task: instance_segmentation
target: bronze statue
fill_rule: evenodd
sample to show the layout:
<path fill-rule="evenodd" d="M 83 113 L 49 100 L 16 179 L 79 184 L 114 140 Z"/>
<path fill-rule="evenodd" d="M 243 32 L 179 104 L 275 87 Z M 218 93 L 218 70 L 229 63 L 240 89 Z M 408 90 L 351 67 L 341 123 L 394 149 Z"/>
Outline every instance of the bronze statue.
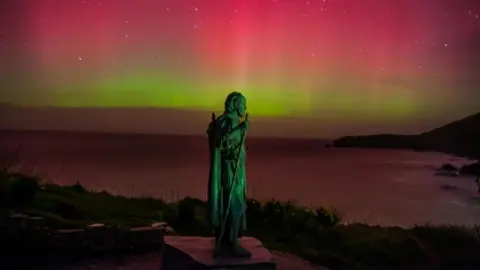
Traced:
<path fill-rule="evenodd" d="M 245 162 L 246 158 L 245 143 L 246 132 L 248 128 L 248 115 L 246 112 L 246 99 L 240 92 L 232 92 L 227 97 L 225 103 L 224 113 L 217 118 L 213 112 L 212 116 L 212 120 L 207 131 L 209 139 L 210 155 L 210 169 L 208 193 L 209 218 L 215 238 L 215 244 L 214 257 L 223 256 L 229 256 L 250 257 L 251 253 L 239 244 L 238 239 L 246 229 L 246 177 Z M 240 121 L 244 116 L 244 122 Z"/>

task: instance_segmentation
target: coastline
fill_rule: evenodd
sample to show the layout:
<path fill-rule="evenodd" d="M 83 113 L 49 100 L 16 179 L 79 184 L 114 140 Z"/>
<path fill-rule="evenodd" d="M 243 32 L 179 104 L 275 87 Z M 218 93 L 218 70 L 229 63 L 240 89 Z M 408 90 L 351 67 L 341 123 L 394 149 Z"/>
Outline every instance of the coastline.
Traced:
<path fill-rule="evenodd" d="M 358 136 L 345 136 L 334 140 L 334 146 L 339 147 L 378 148 L 403 149 L 408 149 L 416 151 L 436 151 L 463 157 L 468 157 L 478 161 L 480 158 L 480 113 L 476 113 L 459 120 L 452 122 L 440 127 L 420 134 L 413 135 L 382 134 Z"/>
<path fill-rule="evenodd" d="M 266 247 L 275 252 L 290 253 L 318 265 L 322 265 L 332 269 L 430 269 L 435 266 L 447 267 L 453 263 L 467 267 L 480 267 L 480 231 L 479 227 L 469 228 L 462 226 L 439 226 L 421 225 L 406 229 L 397 226 L 385 227 L 355 223 L 343 225 L 341 214 L 335 209 L 322 207 L 312 208 L 299 206 L 291 202 L 268 201 L 264 202 L 249 200 L 247 216 L 249 235 L 258 238 Z M 32 186 L 39 187 L 36 191 L 16 202 L 4 212 L 2 225 L 5 225 L 5 219 L 13 213 L 22 213 L 43 219 L 47 229 L 52 230 L 77 229 L 91 227 L 93 223 L 100 223 L 118 230 L 124 230 L 138 226 L 152 226 L 152 222 L 162 222 L 172 229 L 163 229 L 164 234 L 209 236 L 210 232 L 206 216 L 206 202 L 192 198 L 185 198 L 177 202 L 169 203 L 150 198 L 130 198 L 112 195 L 106 192 L 91 192 L 79 185 L 69 186 L 61 186 L 41 183 L 40 179 L 3 172 L 2 181 L 10 181 L 11 188 L 2 190 L 7 193 L 12 192 L 28 193 Z M 28 245 L 33 239 L 28 239 L 36 229 L 29 227 L 21 227 L 24 233 L 26 229 L 30 234 L 18 233 L 19 227 L 10 226 L 10 233 L 6 234 L 11 239 L 4 243 L 9 245 L 9 252 L 21 252 L 25 254 L 36 254 L 49 251 L 41 244 L 49 241 L 35 241 L 36 245 Z M 2 232 L 5 236 L 5 226 L 2 226 Z M 98 224 L 94 228 L 104 228 Z M 11 199 L 20 197 L 5 196 Z M 48 238 L 52 234 L 43 234 Z M 67 241 L 68 245 L 74 241 Z"/>

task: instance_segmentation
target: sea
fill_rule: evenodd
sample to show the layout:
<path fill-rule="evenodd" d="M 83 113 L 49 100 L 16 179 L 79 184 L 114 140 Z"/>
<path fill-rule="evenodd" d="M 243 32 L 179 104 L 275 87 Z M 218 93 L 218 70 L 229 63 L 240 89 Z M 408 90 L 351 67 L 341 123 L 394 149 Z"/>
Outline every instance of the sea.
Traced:
<path fill-rule="evenodd" d="M 380 225 L 409 227 L 416 225 L 459 225 L 472 226 L 480 223 L 480 195 L 472 177 L 464 176 L 455 177 L 438 174 L 437 168 L 446 163 L 460 166 L 473 161 L 436 152 L 419 152 L 404 150 L 380 150 L 325 147 L 328 141 L 319 140 L 266 138 L 247 138 L 247 168 L 248 196 L 260 200 L 291 200 L 300 205 L 334 207 L 343 214 L 345 223 L 359 222 Z M 98 191 L 104 190 L 113 194 L 136 197 L 141 196 L 160 198 L 167 201 L 175 201 L 187 196 L 206 199 L 209 161 L 207 137 L 202 135 L 195 136 L 148 134 L 121 134 L 50 131 L 0 131 L 0 165 L 9 164 L 15 169 L 39 175 L 48 182 L 64 185 L 79 183 L 91 190 Z"/>

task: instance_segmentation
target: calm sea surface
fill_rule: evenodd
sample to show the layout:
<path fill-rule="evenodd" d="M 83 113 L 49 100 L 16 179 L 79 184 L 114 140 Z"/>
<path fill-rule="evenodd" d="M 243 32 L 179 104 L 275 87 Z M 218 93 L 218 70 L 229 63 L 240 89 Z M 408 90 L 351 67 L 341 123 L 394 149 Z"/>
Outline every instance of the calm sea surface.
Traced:
<path fill-rule="evenodd" d="M 374 224 L 407 226 L 426 223 L 471 224 L 480 224 L 480 201 L 473 178 L 463 177 L 455 178 L 435 175 L 435 168 L 446 162 L 459 165 L 469 162 L 443 154 L 392 150 L 336 149 L 323 147 L 326 142 L 301 140 L 275 140 L 248 138 L 247 177 L 249 195 L 257 199 L 295 200 L 300 204 L 334 206 L 341 210 L 349 221 L 367 222 Z M 199 136 L 87 134 L 78 133 L 12 132 L 1 131 L 0 136 L 0 153 L 3 160 L 12 159 L 14 148 L 21 146 L 19 160 L 24 170 L 33 169 L 50 181 L 61 184 L 73 184 L 78 182 L 91 189 L 103 189 L 116 194 L 132 196 L 152 196 L 170 200 L 191 196 L 205 199 L 208 173 L 208 153 L 206 138 Z"/>

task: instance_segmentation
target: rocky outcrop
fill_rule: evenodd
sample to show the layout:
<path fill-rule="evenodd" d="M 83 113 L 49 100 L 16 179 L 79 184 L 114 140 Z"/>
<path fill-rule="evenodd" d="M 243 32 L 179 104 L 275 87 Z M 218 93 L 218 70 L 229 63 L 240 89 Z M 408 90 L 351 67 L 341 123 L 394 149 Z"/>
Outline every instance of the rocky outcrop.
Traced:
<path fill-rule="evenodd" d="M 460 172 L 463 174 L 472 175 L 480 177 L 480 161 L 475 163 L 474 163 L 466 165 L 465 164 L 462 168 L 461 166 Z"/>
<path fill-rule="evenodd" d="M 453 165 L 449 164 L 443 164 L 440 168 L 439 170 L 451 172 L 455 172 L 459 170 L 458 168 Z"/>

